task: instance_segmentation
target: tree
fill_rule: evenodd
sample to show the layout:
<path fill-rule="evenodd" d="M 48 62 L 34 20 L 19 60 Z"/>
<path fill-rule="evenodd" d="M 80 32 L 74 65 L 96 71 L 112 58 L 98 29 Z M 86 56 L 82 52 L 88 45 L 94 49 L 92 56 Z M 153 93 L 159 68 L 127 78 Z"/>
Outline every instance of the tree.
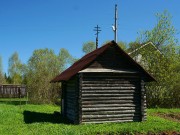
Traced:
<path fill-rule="evenodd" d="M 178 70 L 180 66 L 179 58 L 179 54 L 178 53 L 179 49 L 177 48 L 176 44 L 178 44 L 178 40 L 176 38 L 177 31 L 174 27 L 171 22 L 171 16 L 167 11 L 163 11 L 165 12 L 156 15 L 157 19 L 157 23 L 152 30 L 147 30 L 139 33 L 139 35 L 136 42 L 133 42 L 129 44 L 130 48 L 127 50 L 131 51 L 135 50 L 137 48 L 141 47 L 141 43 L 146 43 L 150 41 L 154 43 L 155 45 L 163 54 L 158 53 L 158 51 L 154 51 L 147 47 L 143 49 L 139 49 L 137 53 L 135 54 L 140 54 L 142 55 L 142 59 L 139 63 L 154 76 L 157 81 L 158 82 L 147 83 L 146 85 L 147 95 L 147 99 L 148 107 L 153 107 L 157 106 L 162 107 L 179 107 L 180 105 L 179 97 L 180 93 L 180 87 L 179 83 L 180 75 L 180 70 Z"/>
<path fill-rule="evenodd" d="M 146 61 L 148 64 L 148 68 L 145 68 L 156 78 L 157 82 L 158 83 L 153 82 L 146 85 L 147 90 L 148 106 L 151 107 L 159 106 L 160 107 L 176 107 L 180 106 L 180 101 L 177 105 L 178 98 L 175 98 L 176 94 L 178 94 L 179 95 L 177 89 L 177 85 L 178 87 L 179 85 L 180 72 L 176 70 L 177 66 L 179 65 L 176 53 L 168 57 L 165 56 L 160 54 L 156 51 L 156 52 L 149 51 L 145 51 L 143 55 L 143 61 Z"/>
<path fill-rule="evenodd" d="M 86 54 L 87 54 L 95 50 L 96 49 L 96 45 L 95 42 L 91 41 L 84 43 L 83 46 L 82 51 Z"/>
<path fill-rule="evenodd" d="M 12 82 L 12 80 L 9 75 L 8 77 L 6 73 L 5 72 L 4 77 L 5 79 L 7 84 L 11 84 Z"/>
<path fill-rule="evenodd" d="M 58 96 L 58 93 L 52 93 L 52 87 L 50 83 L 50 81 L 53 77 L 59 73 L 59 62 L 57 56 L 55 55 L 53 50 L 45 49 L 39 49 L 34 51 L 28 62 L 27 69 L 28 67 L 27 74 L 27 86 L 28 88 L 30 101 L 34 103 L 51 103 L 52 101 L 51 96 L 52 98 L 52 94 L 57 94 Z"/>
<path fill-rule="evenodd" d="M 117 44 L 124 50 L 128 49 L 127 48 L 127 44 L 126 43 L 122 41 L 118 41 Z"/>
<path fill-rule="evenodd" d="M 22 84 L 23 76 L 23 72 L 25 67 L 26 66 L 22 64 L 19 58 L 19 56 L 17 52 L 13 53 L 12 55 L 9 59 L 9 65 L 8 72 L 10 77 L 13 84 Z"/>
<path fill-rule="evenodd" d="M 2 63 L 2 59 L 0 55 L 0 84 L 4 84 L 5 83 L 5 79 L 3 75 L 3 70 Z"/>
<path fill-rule="evenodd" d="M 128 51 L 128 53 L 133 51 L 141 46 L 141 44 L 137 42 L 130 42 L 128 45 L 127 53 Z"/>
<path fill-rule="evenodd" d="M 74 63 L 77 59 L 76 59 L 69 54 L 68 50 L 67 50 L 63 48 L 61 48 L 59 53 L 58 58 L 60 62 L 59 65 L 60 63 L 59 68 L 60 72 L 61 71 L 65 70 L 68 66 Z"/>
<path fill-rule="evenodd" d="M 172 24 L 171 20 L 172 18 L 172 17 L 168 11 L 166 10 L 162 13 L 157 13 L 156 16 L 157 20 L 157 24 L 155 26 L 152 30 L 148 30 L 140 32 L 139 31 L 139 36 L 137 38 L 137 42 L 141 44 L 146 42 L 150 41 L 154 43 L 158 49 L 162 50 L 163 47 L 169 45 L 176 45 L 178 41 L 175 37 L 177 35 L 177 31 Z"/>
<path fill-rule="evenodd" d="M 59 53 L 59 55 L 56 55 L 53 50 L 49 49 L 39 49 L 34 51 L 28 62 L 27 69 L 28 69 L 27 72 L 26 77 L 27 75 L 27 85 L 29 93 L 30 101 L 34 103 L 54 103 L 59 98 L 60 92 L 60 85 L 57 85 L 49 82 L 53 79 L 53 78 L 61 72 L 70 64 L 72 56 L 69 53 L 66 49 L 61 49 Z"/>

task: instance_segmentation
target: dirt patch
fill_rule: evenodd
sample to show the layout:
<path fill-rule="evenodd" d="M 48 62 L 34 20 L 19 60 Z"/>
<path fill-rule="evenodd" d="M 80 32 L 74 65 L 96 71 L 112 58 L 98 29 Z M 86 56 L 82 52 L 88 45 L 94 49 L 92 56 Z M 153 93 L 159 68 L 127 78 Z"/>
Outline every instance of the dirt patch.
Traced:
<path fill-rule="evenodd" d="M 167 131 L 167 132 L 153 133 L 150 132 L 146 134 L 148 135 L 180 135 L 180 132 L 171 131 Z"/>
<path fill-rule="evenodd" d="M 135 133 L 135 135 L 180 135 L 180 132 L 172 131 L 165 131 L 163 132 L 155 133 L 151 132 L 145 133 L 147 134 Z M 120 134 L 123 135 L 132 135 L 127 133 L 126 133 L 124 134 Z M 99 135 L 99 134 L 98 133 L 98 135 Z"/>
<path fill-rule="evenodd" d="M 171 113 L 167 114 L 163 113 L 157 113 L 156 115 L 160 117 L 162 117 L 166 119 L 178 122 L 180 122 L 180 113 Z"/>

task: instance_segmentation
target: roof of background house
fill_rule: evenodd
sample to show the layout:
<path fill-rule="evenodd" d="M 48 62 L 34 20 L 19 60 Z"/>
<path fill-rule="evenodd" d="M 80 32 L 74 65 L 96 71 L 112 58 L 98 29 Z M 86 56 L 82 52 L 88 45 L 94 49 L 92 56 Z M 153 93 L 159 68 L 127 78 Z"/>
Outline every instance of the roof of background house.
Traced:
<path fill-rule="evenodd" d="M 118 46 L 116 42 L 112 41 L 95 50 L 90 53 L 89 53 L 76 62 L 71 66 L 59 75 L 57 76 L 52 80 L 50 81 L 53 82 L 68 81 L 69 79 L 75 75 L 80 71 L 86 68 L 101 54 L 111 46 L 112 46 L 116 47 L 121 54 L 125 56 L 129 60 L 144 73 L 147 78 L 147 81 L 155 81 L 155 79 L 142 67 L 136 62 L 124 51 Z"/>
<path fill-rule="evenodd" d="M 131 55 L 138 51 L 139 50 L 146 47 L 151 45 L 153 48 L 161 54 L 163 53 L 151 42 L 148 42 L 141 45 L 141 46 L 130 52 L 127 53 L 130 55 Z"/>

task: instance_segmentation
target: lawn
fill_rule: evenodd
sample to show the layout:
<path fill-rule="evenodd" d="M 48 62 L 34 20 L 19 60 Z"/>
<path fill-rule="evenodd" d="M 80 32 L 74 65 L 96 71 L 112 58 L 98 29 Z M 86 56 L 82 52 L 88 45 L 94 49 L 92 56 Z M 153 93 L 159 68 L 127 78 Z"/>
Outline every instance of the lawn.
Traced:
<path fill-rule="evenodd" d="M 0 98 L 0 103 L 11 104 L 18 105 L 27 104 L 28 102 L 27 98 L 25 97 L 23 98 Z"/>
<path fill-rule="evenodd" d="M 176 121 L 159 116 L 159 114 L 170 114 L 168 113 L 178 114 L 180 113 L 180 109 L 148 109 L 148 120 L 145 122 L 140 122 L 118 123 L 95 124 L 77 125 L 66 124 L 62 122 L 61 118 L 58 113 L 54 113 L 54 111 L 59 111 L 60 107 L 51 105 L 12 105 L 8 104 L 0 103 L 0 135 L 18 135 L 16 134 L 25 135 L 61 135 L 74 135 L 85 134 L 89 135 L 93 134 L 106 134 L 104 135 L 113 134 L 131 134 L 140 133 L 144 134 L 151 133 L 158 133 L 164 131 L 173 131 L 180 132 L 180 121 Z"/>

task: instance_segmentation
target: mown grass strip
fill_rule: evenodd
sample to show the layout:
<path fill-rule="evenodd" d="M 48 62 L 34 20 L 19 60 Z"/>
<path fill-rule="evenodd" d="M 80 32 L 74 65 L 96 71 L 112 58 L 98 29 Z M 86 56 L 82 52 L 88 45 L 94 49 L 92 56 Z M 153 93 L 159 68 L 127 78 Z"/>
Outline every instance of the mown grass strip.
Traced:
<path fill-rule="evenodd" d="M 133 134 L 137 133 L 146 134 L 149 132 L 153 133 L 157 133 L 165 131 L 175 131 L 180 132 L 180 123 L 176 122 L 156 116 L 152 115 L 158 112 L 180 112 L 180 109 L 157 109 L 159 110 L 153 109 L 149 109 L 148 112 L 148 120 L 144 122 L 139 122 L 119 123 L 115 123 L 95 124 L 91 124 L 77 125 L 67 124 L 63 123 L 62 118 L 61 120 L 59 115 L 54 115 L 54 111 L 59 111 L 60 107 L 59 106 L 49 105 L 24 105 L 18 106 L 20 105 L 14 105 L 0 104 L 0 134 L 6 135 L 17 134 L 29 135 L 33 134 L 40 135 L 50 135 L 48 134 L 55 135 L 82 135 L 95 135 L 100 134 L 104 135 L 111 134 Z M 26 116 L 27 114 L 31 121 L 28 124 L 28 121 L 25 121 Z M 26 113 L 24 112 L 30 112 L 28 113 L 24 114 Z"/>

